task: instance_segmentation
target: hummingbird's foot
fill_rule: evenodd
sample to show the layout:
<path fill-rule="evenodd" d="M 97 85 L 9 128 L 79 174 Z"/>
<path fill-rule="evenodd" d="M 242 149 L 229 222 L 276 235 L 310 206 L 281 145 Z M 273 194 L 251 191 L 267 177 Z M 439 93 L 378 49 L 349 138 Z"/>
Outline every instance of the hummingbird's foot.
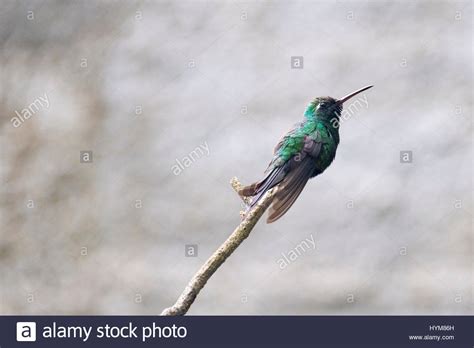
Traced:
<path fill-rule="evenodd" d="M 247 208 L 249 207 L 252 199 L 250 198 L 252 197 L 247 197 L 239 195 L 241 198 L 244 204 Z"/>
<path fill-rule="evenodd" d="M 249 207 L 251 201 L 251 197 L 246 197 L 241 195 L 239 192 L 242 188 L 243 186 L 240 182 L 236 177 L 233 177 L 230 182 L 231 185 L 233 189 L 239 196 L 247 208 Z"/>
<path fill-rule="evenodd" d="M 243 203 L 244 207 L 245 210 L 241 210 L 239 213 L 241 220 L 245 219 L 250 209 L 251 197 L 247 197 L 243 196 L 239 193 L 243 186 L 242 185 L 236 177 L 233 177 L 230 182 L 232 187 L 241 199 Z"/>
<path fill-rule="evenodd" d="M 249 204 L 245 204 L 244 202 L 244 209 L 246 210 L 242 210 L 239 212 L 240 214 L 241 219 L 244 220 L 247 216 L 249 213 L 251 209 L 251 206 Z"/>

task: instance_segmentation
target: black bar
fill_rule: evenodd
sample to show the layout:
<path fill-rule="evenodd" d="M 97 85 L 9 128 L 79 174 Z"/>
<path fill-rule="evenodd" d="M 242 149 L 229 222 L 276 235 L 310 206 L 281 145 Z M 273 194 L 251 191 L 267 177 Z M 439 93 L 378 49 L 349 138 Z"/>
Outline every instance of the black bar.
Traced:
<path fill-rule="evenodd" d="M 145 316 L 0 316 L 0 348 L 23 347 L 130 347 L 145 346 L 188 347 L 423 347 L 473 347 L 474 316 L 219 316 L 197 316 L 175 317 Z M 36 322 L 36 342 L 17 342 L 17 322 Z M 18 332 L 28 339 L 32 333 L 26 325 L 20 324 Z M 69 338 L 58 337 L 68 332 Z M 120 333 L 125 337 L 112 338 Z M 98 338 L 101 333 L 110 337 Z M 153 332 L 156 337 L 150 336 Z M 440 337 L 438 342 L 436 336 Z"/>

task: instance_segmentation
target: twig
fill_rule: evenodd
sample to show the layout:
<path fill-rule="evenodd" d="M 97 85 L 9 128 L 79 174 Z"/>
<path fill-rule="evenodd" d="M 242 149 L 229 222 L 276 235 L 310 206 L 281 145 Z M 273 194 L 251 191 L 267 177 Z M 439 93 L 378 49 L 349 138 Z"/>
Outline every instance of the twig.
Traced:
<path fill-rule="evenodd" d="M 173 306 L 166 309 L 160 314 L 164 316 L 181 315 L 186 314 L 190 307 L 192 305 L 201 289 L 202 289 L 210 278 L 225 261 L 249 235 L 255 225 L 271 203 L 276 190 L 276 187 L 265 194 L 257 205 L 247 213 L 240 224 L 227 239 L 212 255 L 193 277 L 188 284 L 176 302 Z M 234 177 L 231 181 L 231 185 L 236 192 L 242 187 L 238 179 Z"/>
<path fill-rule="evenodd" d="M 233 177 L 230 182 L 231 185 L 235 192 L 238 193 L 242 187 L 242 185 L 236 177 Z M 244 197 L 239 194 L 239 196 L 242 200 L 245 205 L 247 205 L 251 202 L 251 198 L 249 197 Z"/>

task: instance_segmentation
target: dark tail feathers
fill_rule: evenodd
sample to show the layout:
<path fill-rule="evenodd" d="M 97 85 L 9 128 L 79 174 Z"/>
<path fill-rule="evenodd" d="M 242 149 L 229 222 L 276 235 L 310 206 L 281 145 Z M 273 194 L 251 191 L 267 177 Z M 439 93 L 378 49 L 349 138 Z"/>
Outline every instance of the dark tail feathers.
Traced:
<path fill-rule="evenodd" d="M 270 171 L 264 179 L 260 181 L 244 187 L 239 191 L 239 194 L 244 197 L 253 197 L 250 204 L 249 208 L 253 208 L 264 194 L 269 190 L 281 182 L 285 176 L 285 172 L 283 167 L 277 167 Z"/>

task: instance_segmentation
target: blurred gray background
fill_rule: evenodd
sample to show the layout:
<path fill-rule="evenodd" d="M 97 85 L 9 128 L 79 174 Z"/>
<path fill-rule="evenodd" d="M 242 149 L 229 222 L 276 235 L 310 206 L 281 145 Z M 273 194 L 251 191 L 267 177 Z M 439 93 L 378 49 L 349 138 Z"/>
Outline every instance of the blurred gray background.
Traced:
<path fill-rule="evenodd" d="M 472 314 L 473 257 L 472 210 L 472 8 L 471 2 L 439 1 L 290 1 L 146 1 L 2 1 L 0 7 L 0 147 L 1 155 L 0 178 L 0 314 L 156 314 L 174 302 L 192 275 L 239 223 L 240 201 L 228 183 L 233 175 L 245 183 L 260 179 L 280 136 L 298 121 L 311 98 L 325 94 L 338 98 L 369 83 L 376 86 L 365 93 L 368 103 L 343 123 L 337 159 L 325 173 L 310 182 L 288 214 L 271 226 L 260 221 L 251 235 L 210 280 L 191 309 L 189 314 Z M 280 259 L 307 238 L 317 243 L 282 269 Z M 290 62 L 292 56 L 304 57 L 303 69 L 291 69 Z M 80 163 L 80 151 L 93 151 L 93 163 Z M 412 151 L 412 163 L 400 163 L 400 151 Z M 197 257 L 185 257 L 185 245 L 197 245 Z M 15 124 L 17 114 L 31 116 Z"/>

